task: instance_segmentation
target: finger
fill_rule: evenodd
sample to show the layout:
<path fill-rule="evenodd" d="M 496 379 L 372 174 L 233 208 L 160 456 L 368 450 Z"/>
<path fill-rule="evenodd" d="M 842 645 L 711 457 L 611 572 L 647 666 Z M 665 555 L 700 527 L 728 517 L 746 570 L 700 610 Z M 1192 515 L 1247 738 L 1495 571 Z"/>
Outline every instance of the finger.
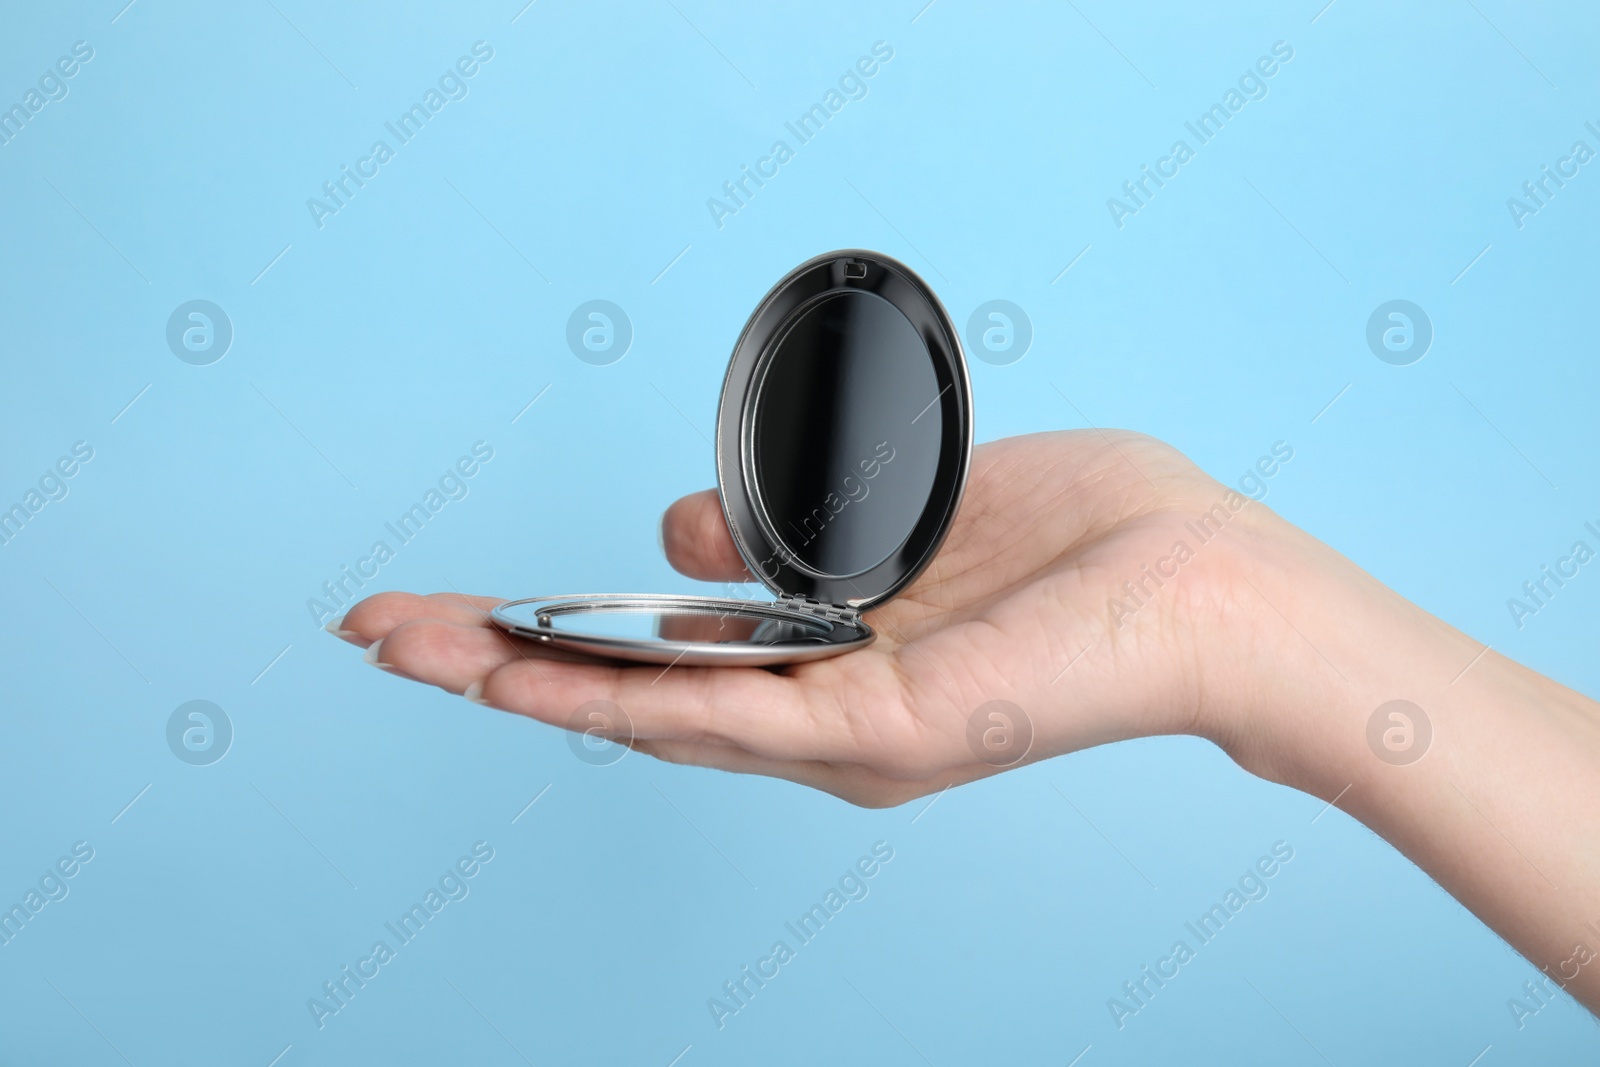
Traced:
<path fill-rule="evenodd" d="M 426 596 L 401 592 L 385 592 L 369 597 L 355 605 L 345 616 L 329 624 L 329 630 L 344 639 L 364 647 L 382 639 L 398 626 L 421 618 L 436 618 L 464 625 L 488 626 L 488 613 L 504 601 L 499 598 L 465 595 L 454 593 L 439 593 Z"/>
<path fill-rule="evenodd" d="M 716 490 L 707 490 L 682 497 L 668 508 L 662 519 L 662 539 L 667 558 L 675 569 L 691 578 L 712 581 L 750 581 L 751 577 L 732 537 Z"/>
<path fill-rule="evenodd" d="M 663 740 L 637 740 L 629 746 L 660 761 L 676 764 L 705 767 L 734 773 L 759 775 L 789 781 L 826 792 L 855 805 L 872 808 L 892 807 L 941 787 L 925 783 L 896 781 L 884 778 L 863 767 L 808 760 L 779 760 L 757 755 L 731 745 Z"/>
<path fill-rule="evenodd" d="M 461 694 L 508 662 L 522 659 L 526 654 L 520 643 L 500 631 L 466 622 L 435 618 L 421 618 L 399 624 L 369 647 L 366 658 L 373 665 L 408 678 Z"/>
<path fill-rule="evenodd" d="M 826 751 L 841 759 L 855 752 L 841 720 L 815 715 L 816 692 L 791 679 L 755 669 L 625 667 L 601 665 L 579 658 L 559 660 L 496 629 L 437 618 L 422 618 L 398 624 L 368 650 L 368 662 L 407 678 L 461 694 L 477 683 L 476 700 L 569 729 L 573 712 L 592 700 L 608 700 L 622 708 L 628 719 L 619 732 L 626 739 L 670 739 L 749 747 L 752 752 L 773 759 L 799 758 Z"/>
<path fill-rule="evenodd" d="M 757 755 L 775 759 L 815 759 L 871 762 L 881 739 L 874 735 L 862 741 L 851 724 L 852 715 L 838 703 L 843 687 L 806 684 L 792 677 L 752 668 L 632 667 L 576 663 L 506 661 L 486 677 L 481 694 L 487 704 L 564 727 L 576 709 L 589 701 L 604 700 L 616 704 L 626 714 L 632 737 L 731 744 Z"/>

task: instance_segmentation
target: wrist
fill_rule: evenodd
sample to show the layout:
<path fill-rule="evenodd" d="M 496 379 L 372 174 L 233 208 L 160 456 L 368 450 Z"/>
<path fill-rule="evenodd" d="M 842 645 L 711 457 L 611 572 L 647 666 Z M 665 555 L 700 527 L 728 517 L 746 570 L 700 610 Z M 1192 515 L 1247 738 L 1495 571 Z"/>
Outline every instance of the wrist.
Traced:
<path fill-rule="evenodd" d="M 1337 554 L 1302 534 L 1297 539 L 1275 539 L 1240 559 L 1238 576 L 1247 596 L 1271 605 L 1240 620 L 1252 652 L 1219 676 L 1220 689 L 1234 697 L 1214 719 L 1218 742 L 1247 770 L 1334 803 L 1390 843 L 1587 1005 L 1600 1005 L 1600 968 L 1583 966 L 1600 937 L 1600 854 L 1572 844 L 1600 839 L 1592 782 L 1600 781 L 1600 705 L 1507 659 L 1407 602 Z"/>
<path fill-rule="evenodd" d="M 1483 653 L 1483 646 L 1406 601 L 1344 557 L 1261 508 L 1230 545 L 1228 619 L 1214 631 L 1230 648 L 1212 650 L 1210 659 L 1221 666 L 1208 686 L 1204 724 L 1208 735 L 1247 771 L 1328 800 L 1347 794 L 1371 799 L 1400 782 L 1397 772 L 1414 768 L 1432 749 L 1442 709 L 1460 698 L 1465 669 L 1491 671 L 1505 661 Z"/>

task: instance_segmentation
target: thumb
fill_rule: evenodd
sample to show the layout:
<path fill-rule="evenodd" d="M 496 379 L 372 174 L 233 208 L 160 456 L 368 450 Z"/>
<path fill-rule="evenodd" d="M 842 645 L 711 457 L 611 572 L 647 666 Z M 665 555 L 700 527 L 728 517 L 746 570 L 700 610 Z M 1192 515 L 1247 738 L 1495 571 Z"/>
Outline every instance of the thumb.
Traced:
<path fill-rule="evenodd" d="M 661 527 L 662 541 L 667 559 L 676 570 L 691 578 L 712 581 L 750 581 L 751 577 L 731 535 L 716 490 L 706 490 L 683 497 L 670 506 L 664 514 Z"/>

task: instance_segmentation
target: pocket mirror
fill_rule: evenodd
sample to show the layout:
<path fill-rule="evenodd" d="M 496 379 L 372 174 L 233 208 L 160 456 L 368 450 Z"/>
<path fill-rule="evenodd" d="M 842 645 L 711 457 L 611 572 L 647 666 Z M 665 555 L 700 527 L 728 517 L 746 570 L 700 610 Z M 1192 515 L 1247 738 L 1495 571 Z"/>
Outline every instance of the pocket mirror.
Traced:
<path fill-rule="evenodd" d="M 958 332 L 932 290 L 909 267 L 879 253 L 844 249 L 809 260 L 781 279 L 756 307 L 735 345 L 721 394 L 716 443 L 719 496 L 731 533 L 751 575 L 775 595 L 775 600 L 656 594 L 591 594 L 538 597 L 504 603 L 492 612 L 492 621 L 511 634 L 551 646 L 605 658 L 664 664 L 757 666 L 804 662 L 863 648 L 876 636 L 860 614 L 903 590 L 933 559 L 949 530 L 965 487 L 972 443 L 971 391 Z"/>

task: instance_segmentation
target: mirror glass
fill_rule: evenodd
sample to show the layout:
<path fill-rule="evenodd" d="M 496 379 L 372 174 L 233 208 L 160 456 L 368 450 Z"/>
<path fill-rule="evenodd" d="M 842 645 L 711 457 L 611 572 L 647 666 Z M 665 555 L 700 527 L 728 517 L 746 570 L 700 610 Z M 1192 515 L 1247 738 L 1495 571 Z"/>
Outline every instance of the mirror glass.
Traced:
<path fill-rule="evenodd" d="M 760 645 L 814 641 L 827 642 L 833 627 L 825 621 L 787 618 L 750 610 L 713 611 L 659 604 L 593 603 L 586 606 L 554 610 L 549 613 L 549 627 L 557 632 L 640 641 L 660 640 L 665 641 Z M 539 616 L 549 605 L 518 605 L 504 609 L 517 623 L 531 627 L 539 625 Z"/>
<path fill-rule="evenodd" d="M 913 531 L 928 502 L 936 474 L 942 437 L 942 417 L 938 381 L 930 353 L 910 321 L 891 303 L 869 292 L 850 290 L 829 295 L 803 312 L 782 336 L 759 374 L 752 419 L 754 483 L 772 534 L 800 564 L 825 575 L 858 575 L 886 561 Z"/>

